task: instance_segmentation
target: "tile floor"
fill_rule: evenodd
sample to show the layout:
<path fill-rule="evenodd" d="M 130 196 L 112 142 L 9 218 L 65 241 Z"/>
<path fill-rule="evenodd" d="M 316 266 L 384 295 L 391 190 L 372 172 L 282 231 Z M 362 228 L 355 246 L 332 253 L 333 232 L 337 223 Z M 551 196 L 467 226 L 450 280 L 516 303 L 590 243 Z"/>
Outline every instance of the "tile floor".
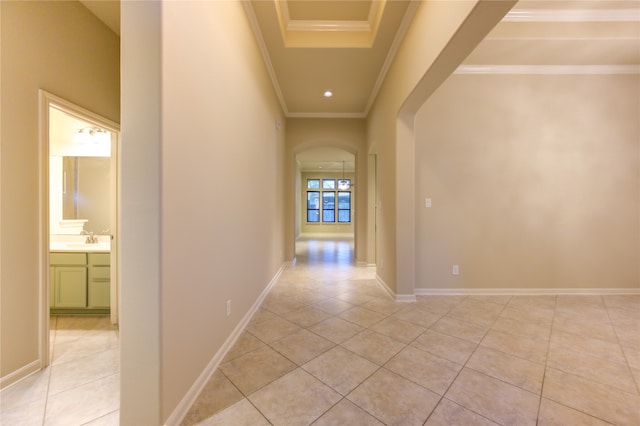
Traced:
<path fill-rule="evenodd" d="M 260 309 L 217 370 L 183 421 L 183 425 L 408 425 L 640 425 L 640 296 L 421 296 L 416 303 L 395 303 L 376 282 L 373 268 L 353 266 L 351 241 L 311 239 L 298 243 L 298 263 L 285 270 Z M 52 318 L 52 366 L 2 392 L 1 425 L 115 425 L 118 421 L 118 332 L 105 321 L 94 319 L 81 327 L 79 318 Z"/>
<path fill-rule="evenodd" d="M 310 240 L 299 243 L 298 264 L 286 269 L 246 329 L 217 370 L 183 421 L 183 425 L 424 425 L 640 425 L 640 296 L 443 296 L 419 297 L 416 303 L 395 303 L 378 284 L 373 269 L 351 265 L 352 249 L 349 241 Z"/>
<path fill-rule="evenodd" d="M 90 317 L 52 316 L 50 322 L 50 346 L 51 362 L 50 366 L 1 392 L 0 426 L 36 426 L 117 425 L 119 418 L 119 341 L 117 327 L 111 325 L 109 317 Z"/>

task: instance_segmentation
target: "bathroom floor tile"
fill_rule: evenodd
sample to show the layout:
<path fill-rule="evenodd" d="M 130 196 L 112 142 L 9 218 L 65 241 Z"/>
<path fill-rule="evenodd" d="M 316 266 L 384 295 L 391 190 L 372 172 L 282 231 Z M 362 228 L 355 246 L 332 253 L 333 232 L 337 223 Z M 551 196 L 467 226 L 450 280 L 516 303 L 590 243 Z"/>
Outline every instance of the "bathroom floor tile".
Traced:
<path fill-rule="evenodd" d="M 51 373 L 48 393 L 51 395 L 88 383 L 92 382 L 101 378 L 113 375 L 119 373 L 119 359 L 120 353 L 118 348 L 117 348 L 79 358 L 68 362 L 56 364 L 51 367 Z"/>
<path fill-rule="evenodd" d="M 119 408 L 119 390 L 120 382 L 118 373 L 53 395 L 48 397 L 44 422 L 44 426 L 52 426 L 56 425 L 65 426 L 73 424 L 82 424 L 112 412 Z"/>

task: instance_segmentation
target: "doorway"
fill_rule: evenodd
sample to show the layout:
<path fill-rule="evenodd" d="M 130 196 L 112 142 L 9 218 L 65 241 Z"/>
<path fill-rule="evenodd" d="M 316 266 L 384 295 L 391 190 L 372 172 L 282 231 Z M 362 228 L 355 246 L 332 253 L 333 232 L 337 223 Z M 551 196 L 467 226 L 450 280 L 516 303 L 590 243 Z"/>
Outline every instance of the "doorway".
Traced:
<path fill-rule="evenodd" d="M 298 246 L 302 244 L 306 249 L 310 241 L 316 239 L 322 241 L 335 241 L 354 246 L 356 224 L 355 155 L 342 149 L 331 147 L 314 147 L 296 153 L 295 161 L 296 173 L 296 188 L 294 200 L 295 206 L 295 252 L 297 257 L 300 251 Z M 348 261 L 355 262 L 354 252 L 351 248 Z"/>
<path fill-rule="evenodd" d="M 41 172 L 40 233 L 41 246 L 40 289 L 41 334 L 40 355 L 42 366 L 49 366 L 50 314 L 93 315 L 107 315 L 110 323 L 116 326 L 119 316 L 118 259 L 118 197 L 119 163 L 118 159 L 119 127 L 116 123 L 45 91 L 40 90 L 40 168 Z"/>

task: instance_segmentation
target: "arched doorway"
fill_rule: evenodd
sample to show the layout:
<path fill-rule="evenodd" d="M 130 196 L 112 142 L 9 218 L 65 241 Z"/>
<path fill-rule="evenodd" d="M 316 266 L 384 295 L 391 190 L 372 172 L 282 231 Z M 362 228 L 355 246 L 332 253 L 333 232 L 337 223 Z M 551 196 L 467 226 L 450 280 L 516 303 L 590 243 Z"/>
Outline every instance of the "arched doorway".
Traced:
<path fill-rule="evenodd" d="M 295 251 L 296 257 L 302 256 L 307 260 L 331 262 L 355 262 L 354 247 L 356 228 L 356 199 L 355 184 L 356 158 L 355 154 L 339 148 L 325 146 L 306 149 L 295 153 L 294 227 Z M 328 254 L 327 247 L 337 247 L 336 243 L 341 247 L 340 254 Z"/>

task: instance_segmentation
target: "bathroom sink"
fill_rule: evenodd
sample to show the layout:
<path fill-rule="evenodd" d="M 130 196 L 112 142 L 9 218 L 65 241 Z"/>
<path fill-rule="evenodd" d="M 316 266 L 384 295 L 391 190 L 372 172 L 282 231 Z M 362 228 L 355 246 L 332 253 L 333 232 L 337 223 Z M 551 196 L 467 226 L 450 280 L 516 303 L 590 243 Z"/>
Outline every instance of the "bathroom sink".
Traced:
<path fill-rule="evenodd" d="M 94 243 L 90 244 L 79 242 L 51 242 L 50 247 L 50 251 L 62 251 L 97 252 L 110 252 L 110 242 L 106 242 Z"/>

